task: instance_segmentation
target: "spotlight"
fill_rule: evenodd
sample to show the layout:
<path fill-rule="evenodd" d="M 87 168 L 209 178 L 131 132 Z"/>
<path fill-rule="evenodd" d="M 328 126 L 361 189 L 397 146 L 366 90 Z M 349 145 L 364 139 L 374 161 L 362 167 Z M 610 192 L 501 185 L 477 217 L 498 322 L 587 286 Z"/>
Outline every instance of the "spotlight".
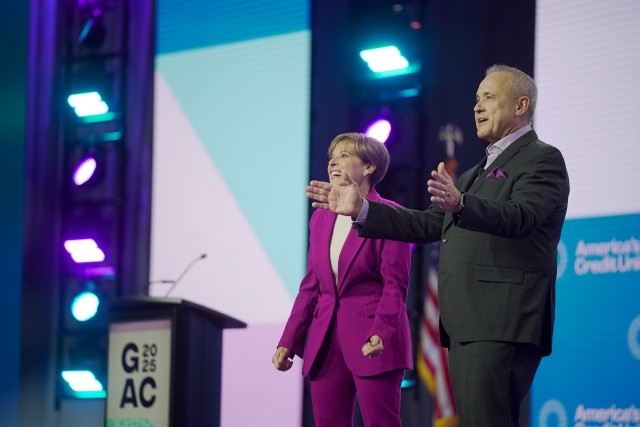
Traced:
<path fill-rule="evenodd" d="M 383 143 L 387 141 L 391 131 L 391 124 L 388 120 L 384 119 L 375 119 L 367 128 L 364 133 L 368 136 L 372 137 Z"/>
<path fill-rule="evenodd" d="M 94 175 L 95 170 L 96 172 L 97 163 L 95 157 L 89 156 L 83 159 L 78 163 L 73 172 L 73 181 L 76 186 L 80 186 L 84 184 L 90 180 Z"/>
<path fill-rule="evenodd" d="M 124 163 L 121 152 L 122 144 L 117 143 L 113 144 L 103 142 L 108 135 L 91 135 L 83 140 L 79 139 L 67 142 L 66 152 L 63 194 L 71 206 L 76 207 L 81 204 L 102 202 L 115 200 L 122 196 L 124 181 L 123 171 Z M 87 223 L 94 220 L 88 213 L 82 223 Z M 85 232 L 80 233 L 74 233 L 68 237 L 85 237 Z M 78 221 L 69 221 L 75 223 L 74 228 L 78 227 Z"/>
<path fill-rule="evenodd" d="M 66 240 L 64 243 L 64 247 L 76 263 L 100 262 L 105 260 L 105 254 L 95 241 L 96 240 L 90 239 L 84 239 Z"/>
<path fill-rule="evenodd" d="M 73 393 L 78 398 L 106 398 L 106 392 L 102 384 L 90 370 L 66 370 L 61 372 L 62 377 Z"/>
<path fill-rule="evenodd" d="M 80 322 L 84 322 L 93 318 L 97 312 L 100 304 L 100 300 L 94 291 L 86 290 L 81 292 L 72 299 L 70 310 L 74 319 Z"/>
<path fill-rule="evenodd" d="M 399 48 L 394 45 L 387 46 L 373 49 L 368 49 L 360 51 L 360 58 L 367 63 L 368 67 L 373 73 L 373 77 L 378 79 L 416 73 L 421 69 L 420 61 L 416 60 L 410 62 L 404 55 Z"/>
<path fill-rule="evenodd" d="M 360 52 L 360 56 L 367 64 L 371 70 L 376 73 L 381 73 L 391 71 L 403 70 L 408 68 L 409 63 L 396 46 L 387 46 L 385 47 L 364 50 Z"/>
<path fill-rule="evenodd" d="M 67 98 L 67 102 L 74 110 L 78 117 L 84 117 L 102 115 L 109 112 L 109 107 L 100 94 L 100 93 L 94 91 L 92 92 L 88 92 L 72 94 Z"/>
<path fill-rule="evenodd" d="M 116 271 L 114 267 L 109 265 L 104 266 L 88 267 L 84 268 L 84 273 L 85 277 L 94 278 L 103 278 L 112 279 L 116 276 Z"/>
<path fill-rule="evenodd" d="M 75 362 L 91 359 L 84 352 L 90 350 L 95 332 L 104 328 L 108 322 L 108 309 L 111 297 L 116 290 L 113 279 L 97 277 L 93 279 L 84 278 L 79 268 L 75 277 L 70 277 L 61 283 L 63 287 L 61 308 L 63 321 L 62 326 L 64 330 L 75 335 L 76 340 L 84 339 L 84 342 L 76 342 L 73 348 L 77 357 Z M 83 369 L 90 369 L 90 366 L 82 366 Z M 77 362 L 70 367 L 77 368 Z"/>
<path fill-rule="evenodd" d="M 98 8 L 91 11 L 91 17 L 86 22 L 81 31 L 77 41 L 80 44 L 88 47 L 95 48 L 100 47 L 104 41 L 106 36 L 106 31 L 103 20 L 103 10 Z"/>

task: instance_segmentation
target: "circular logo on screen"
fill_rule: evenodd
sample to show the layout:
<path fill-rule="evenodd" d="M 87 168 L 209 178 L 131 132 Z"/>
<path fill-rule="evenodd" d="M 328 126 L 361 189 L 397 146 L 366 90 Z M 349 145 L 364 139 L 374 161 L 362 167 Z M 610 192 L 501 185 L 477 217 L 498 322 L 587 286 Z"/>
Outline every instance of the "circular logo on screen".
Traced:
<path fill-rule="evenodd" d="M 566 269 L 568 261 L 568 254 L 567 249 L 564 243 L 560 239 L 557 249 L 557 279 L 562 277 Z"/>
<path fill-rule="evenodd" d="M 640 360 L 640 314 L 632 320 L 628 332 L 628 345 L 631 353 L 636 359 Z"/>
<path fill-rule="evenodd" d="M 552 427 L 550 426 L 564 427 L 568 427 L 568 420 L 566 411 L 562 403 L 558 400 L 552 399 L 544 403 L 540 410 L 539 417 L 539 427 Z"/>

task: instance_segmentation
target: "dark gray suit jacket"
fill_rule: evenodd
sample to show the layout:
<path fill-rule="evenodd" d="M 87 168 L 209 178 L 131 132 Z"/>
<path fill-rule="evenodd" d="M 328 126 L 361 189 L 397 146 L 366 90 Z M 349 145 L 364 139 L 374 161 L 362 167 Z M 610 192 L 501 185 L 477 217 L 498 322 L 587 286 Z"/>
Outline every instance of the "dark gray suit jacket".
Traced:
<path fill-rule="evenodd" d="M 459 190 L 466 193 L 464 210 L 458 215 L 444 212 L 433 204 L 425 211 L 398 208 L 371 202 L 366 222 L 360 229 L 360 236 L 423 243 L 440 240 L 439 295 L 442 345 L 447 347 L 450 339 L 460 342 L 490 340 L 536 344 L 543 355 L 550 355 L 554 320 L 557 247 L 566 213 L 569 191 L 569 180 L 564 160 L 559 150 L 539 140 L 533 129 L 516 140 L 476 179 L 478 171 L 486 160 L 462 174 L 456 184 Z"/>

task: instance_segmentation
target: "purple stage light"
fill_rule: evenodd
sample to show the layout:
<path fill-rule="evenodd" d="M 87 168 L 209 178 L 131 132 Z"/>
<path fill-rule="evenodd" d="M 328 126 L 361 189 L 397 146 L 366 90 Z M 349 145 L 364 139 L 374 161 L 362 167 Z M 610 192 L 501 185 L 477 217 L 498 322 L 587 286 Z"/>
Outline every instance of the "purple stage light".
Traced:
<path fill-rule="evenodd" d="M 87 267 L 84 271 L 84 276 L 88 278 L 114 278 L 116 273 L 114 266 L 98 266 L 96 267 Z"/>
<path fill-rule="evenodd" d="M 77 0 L 77 3 L 80 8 L 94 7 L 100 7 L 100 6 L 102 2 L 101 0 Z"/>
<path fill-rule="evenodd" d="M 93 175 L 96 169 L 97 165 L 96 160 L 92 157 L 87 157 L 80 162 L 76 167 L 73 173 L 73 180 L 76 186 L 80 186 L 87 182 Z"/>
<path fill-rule="evenodd" d="M 64 247 L 76 263 L 99 262 L 104 261 L 105 257 L 104 253 L 93 239 L 79 239 L 75 240 L 68 240 L 64 242 Z"/>
<path fill-rule="evenodd" d="M 365 132 L 366 135 L 374 138 L 378 140 L 384 144 L 387 140 L 391 131 L 391 124 L 388 120 L 384 119 L 377 119 L 368 126 Z"/>

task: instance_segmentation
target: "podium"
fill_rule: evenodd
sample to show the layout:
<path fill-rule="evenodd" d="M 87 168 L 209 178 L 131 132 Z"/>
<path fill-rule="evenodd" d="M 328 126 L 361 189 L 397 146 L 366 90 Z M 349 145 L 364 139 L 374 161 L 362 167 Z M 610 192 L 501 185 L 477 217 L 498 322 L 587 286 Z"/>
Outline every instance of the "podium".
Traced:
<path fill-rule="evenodd" d="M 125 425 L 164 427 L 220 427 L 222 342 L 223 330 L 230 328 L 245 328 L 247 324 L 229 316 L 186 300 L 174 298 L 134 297 L 112 300 L 109 312 L 109 337 L 106 421 L 106 427 Z"/>

